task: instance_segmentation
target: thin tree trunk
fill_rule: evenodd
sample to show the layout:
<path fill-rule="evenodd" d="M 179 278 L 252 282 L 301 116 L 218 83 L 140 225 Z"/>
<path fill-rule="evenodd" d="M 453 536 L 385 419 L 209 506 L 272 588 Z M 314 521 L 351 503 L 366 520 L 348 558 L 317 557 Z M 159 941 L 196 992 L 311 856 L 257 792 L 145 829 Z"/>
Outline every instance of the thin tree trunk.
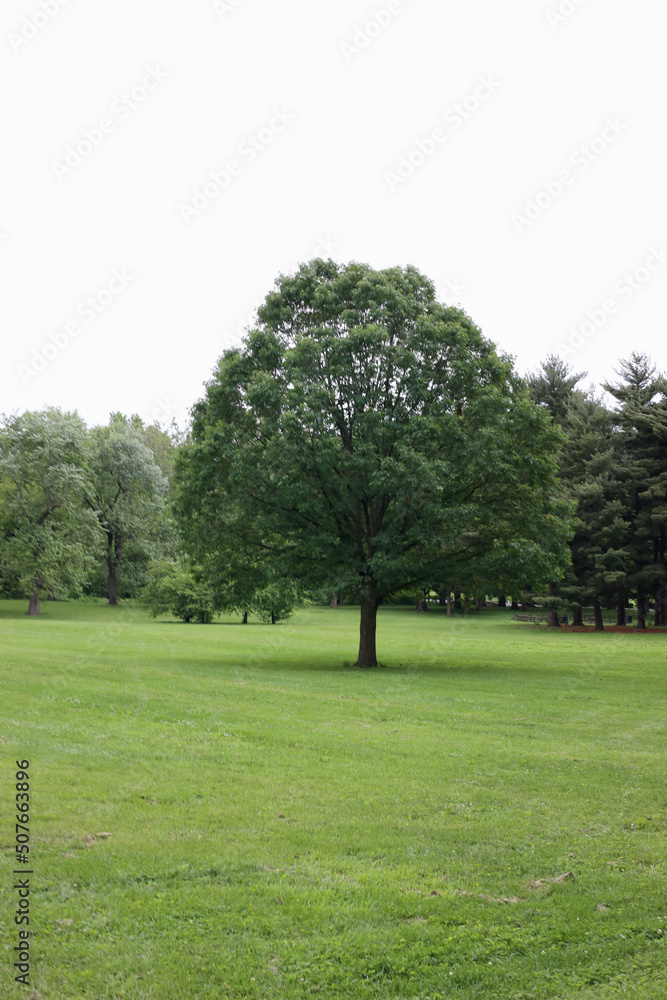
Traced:
<path fill-rule="evenodd" d="M 109 560 L 108 565 L 109 574 L 108 589 L 108 604 L 114 606 L 118 605 L 117 583 L 116 564 L 111 560 Z"/>
<path fill-rule="evenodd" d="M 369 592 L 367 597 L 361 599 L 360 636 L 358 658 L 355 665 L 362 667 L 377 667 L 376 642 L 376 636 L 377 614 L 379 603 L 376 583 L 372 582 L 369 587 Z"/>
<path fill-rule="evenodd" d="M 451 617 L 452 611 L 451 596 L 451 592 L 447 592 L 447 617 Z"/>
<path fill-rule="evenodd" d="M 519 602 L 513 599 L 511 602 L 511 610 L 519 610 Z"/>
<path fill-rule="evenodd" d="M 667 580 L 661 580 L 659 593 L 658 596 L 661 608 L 661 618 L 660 625 L 667 625 Z"/>
<path fill-rule="evenodd" d="M 594 609 L 595 623 L 595 631 L 604 631 L 604 627 L 602 615 L 602 610 L 601 605 L 599 600 L 596 600 L 593 605 Z"/>
<path fill-rule="evenodd" d="M 503 593 L 498 596 L 498 606 L 504 608 L 506 605 L 506 597 L 504 593 Z"/>
<path fill-rule="evenodd" d="M 440 587 L 438 591 L 439 606 L 444 607 L 447 603 L 447 592 L 444 587 Z"/>
<path fill-rule="evenodd" d="M 616 604 L 616 626 L 625 626 L 625 593 L 622 589 L 617 595 Z"/>
<path fill-rule="evenodd" d="M 335 594 L 330 603 L 330 608 L 333 609 L 337 609 L 338 607 L 338 598 Z"/>
<path fill-rule="evenodd" d="M 549 611 L 548 622 L 548 628 L 560 628 L 560 624 L 558 610 L 557 608 L 553 608 Z M 550 598 L 555 598 L 556 594 L 556 583 L 552 580 L 549 584 L 548 592 Z"/>
<path fill-rule="evenodd" d="M 109 578 L 108 583 L 108 605 L 118 605 L 117 576 L 117 569 L 122 557 L 123 541 L 122 536 L 114 535 L 110 530 L 107 534 L 108 541 L 107 558 L 107 562 Z"/>
<path fill-rule="evenodd" d="M 461 590 L 455 588 L 454 593 L 454 606 L 455 610 L 462 611 L 461 594 Z"/>
<path fill-rule="evenodd" d="M 482 598 L 478 598 L 477 601 L 477 611 L 480 612 L 483 610 L 484 605 L 483 600 Z"/>
<path fill-rule="evenodd" d="M 26 611 L 26 615 L 32 616 L 36 616 L 40 615 L 39 591 L 36 587 L 30 595 L 28 611 Z"/>
<path fill-rule="evenodd" d="M 274 611 L 272 609 L 271 614 L 271 624 L 274 625 L 275 625 L 276 622 L 275 615 Z"/>
<path fill-rule="evenodd" d="M 244 624 L 248 624 L 248 611 L 244 611 L 243 616 L 242 623 Z"/>
<path fill-rule="evenodd" d="M 638 615 L 637 629 L 642 630 L 646 629 L 646 600 L 645 591 L 643 585 L 638 585 L 637 590 L 637 617 Z"/>
<path fill-rule="evenodd" d="M 573 607 L 573 611 L 572 615 L 573 619 L 573 626 L 583 627 L 582 609 L 581 605 L 577 605 Z"/>

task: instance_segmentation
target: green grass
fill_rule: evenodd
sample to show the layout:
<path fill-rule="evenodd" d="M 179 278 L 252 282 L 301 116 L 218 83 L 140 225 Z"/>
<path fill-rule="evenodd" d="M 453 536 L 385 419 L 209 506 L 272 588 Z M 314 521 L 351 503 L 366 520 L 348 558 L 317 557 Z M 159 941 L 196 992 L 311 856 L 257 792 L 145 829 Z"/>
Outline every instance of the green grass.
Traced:
<path fill-rule="evenodd" d="M 356 653 L 358 609 L 311 609 L 276 627 L 228 622 L 206 626 L 151 621 L 136 609 L 77 603 L 44 603 L 42 619 L 27 620 L 23 602 L 0 602 L 0 731 L 2 742 L 3 937 L 0 946 L 0 997 L 69 998 L 350 998 L 543 1000 L 549 998 L 661 1000 L 667 993 L 666 817 L 667 643 L 662 635 L 554 634 L 514 623 L 508 610 L 454 618 L 402 608 L 381 609 L 378 650 L 385 667 L 367 672 L 348 666 Z M 16 758 L 30 758 L 32 807 L 31 992 L 12 983 L 14 830 L 9 802 Z"/>

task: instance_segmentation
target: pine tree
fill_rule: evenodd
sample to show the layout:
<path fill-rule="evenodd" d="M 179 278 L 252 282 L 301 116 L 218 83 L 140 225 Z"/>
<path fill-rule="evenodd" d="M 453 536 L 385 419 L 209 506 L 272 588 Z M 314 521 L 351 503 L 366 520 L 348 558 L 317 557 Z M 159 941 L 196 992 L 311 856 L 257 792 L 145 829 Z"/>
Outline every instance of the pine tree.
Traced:
<path fill-rule="evenodd" d="M 619 403 L 615 416 L 623 436 L 623 446 L 618 465 L 618 475 L 623 485 L 624 516 L 627 529 L 627 586 L 636 593 L 639 629 L 645 628 L 650 595 L 654 595 L 657 625 L 667 623 L 667 380 L 657 370 L 648 355 L 634 352 L 629 359 L 622 361 L 616 372 L 623 380 L 619 383 L 608 383 L 603 386 Z"/>

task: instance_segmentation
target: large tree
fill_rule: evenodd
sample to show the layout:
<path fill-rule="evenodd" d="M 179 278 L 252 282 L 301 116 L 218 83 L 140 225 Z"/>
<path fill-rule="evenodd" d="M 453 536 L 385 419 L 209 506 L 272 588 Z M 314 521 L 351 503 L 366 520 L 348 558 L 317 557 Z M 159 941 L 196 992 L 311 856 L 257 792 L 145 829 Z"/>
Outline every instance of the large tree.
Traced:
<path fill-rule="evenodd" d="M 659 373 L 650 358 L 643 353 L 633 352 L 629 358 L 621 361 L 617 373 L 622 379 L 617 383 L 608 383 L 603 386 L 619 403 L 615 416 L 622 433 L 622 445 L 617 466 L 617 474 L 623 488 L 627 534 L 625 547 L 630 557 L 626 560 L 627 586 L 637 594 L 638 628 L 645 629 L 650 593 L 655 599 L 656 623 L 667 624 L 667 608 L 667 379 Z"/>
<path fill-rule="evenodd" d="M 362 603 L 358 666 L 376 666 L 376 616 L 381 601 L 400 588 L 430 579 L 445 579 L 447 563 L 454 565 L 490 541 L 499 546 L 508 521 L 514 546 L 537 545 L 540 529 L 549 524 L 548 496 L 556 474 L 552 457 L 558 437 L 546 414 L 533 402 L 507 356 L 500 356 L 463 311 L 438 304 L 432 283 L 412 267 L 377 271 L 357 263 L 346 266 L 318 259 L 302 266 L 294 276 L 281 276 L 258 313 L 259 325 L 248 333 L 241 347 L 224 352 L 203 399 L 194 406 L 192 436 L 180 451 L 176 467 L 176 506 L 185 540 L 201 562 L 213 551 L 238 562 L 239 554 L 270 561 L 274 570 L 309 587 L 332 585 Z M 558 575 L 558 558 L 544 557 L 545 580 Z"/>
<path fill-rule="evenodd" d="M 40 614 L 40 596 L 46 593 L 55 596 L 79 592 L 92 565 L 92 556 L 100 539 L 95 513 L 86 507 L 84 501 L 89 486 L 85 469 L 86 426 L 78 415 L 50 408 L 40 412 L 27 412 L 19 416 L 3 417 L 0 426 L 0 568 L 13 582 L 14 590 L 29 598 L 28 615 Z"/>
<path fill-rule="evenodd" d="M 151 451 L 144 442 L 142 432 L 121 414 L 113 414 L 108 426 L 93 428 L 90 437 L 90 464 L 92 485 L 88 500 L 90 508 L 96 512 L 106 540 L 104 559 L 107 596 L 110 605 L 118 604 L 118 573 L 130 562 L 139 560 L 147 567 L 150 558 L 159 556 L 168 526 L 165 507 L 167 482 Z"/>

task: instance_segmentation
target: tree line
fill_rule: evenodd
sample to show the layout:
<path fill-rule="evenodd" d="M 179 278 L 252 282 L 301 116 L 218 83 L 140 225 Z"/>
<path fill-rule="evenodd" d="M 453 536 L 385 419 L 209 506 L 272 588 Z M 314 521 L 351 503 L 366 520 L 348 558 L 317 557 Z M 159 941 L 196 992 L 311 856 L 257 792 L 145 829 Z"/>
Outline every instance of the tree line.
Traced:
<path fill-rule="evenodd" d="M 577 388 L 587 373 L 571 371 L 561 359 L 550 355 L 527 381 L 533 399 L 549 413 L 561 436 L 558 452 L 559 489 L 574 507 L 573 534 L 569 542 L 570 558 L 559 581 L 551 583 L 548 601 L 555 626 L 557 610 L 571 609 L 574 625 L 582 624 L 582 606 L 593 606 L 596 630 L 603 630 L 602 608 L 615 609 L 617 625 L 623 625 L 630 600 L 635 603 L 638 629 L 645 629 L 651 604 L 655 610 L 654 625 L 667 625 L 667 381 L 645 353 L 634 352 L 615 369 L 619 380 L 601 385 L 613 401 L 613 405 L 593 389 Z"/>
<path fill-rule="evenodd" d="M 342 265 L 318 259 L 278 278 L 241 345 L 224 352 L 195 407 L 187 435 L 114 413 L 107 426 L 88 429 L 77 415 L 53 409 L 4 418 L 0 427 L 0 595 L 29 598 L 29 614 L 38 613 L 40 598 L 105 593 L 110 603 L 138 594 L 155 615 L 169 611 L 187 621 L 209 621 L 221 609 L 278 621 L 307 594 L 328 602 L 341 594 L 360 605 L 359 666 L 375 666 L 378 606 L 404 593 L 416 595 L 425 609 L 432 590 L 446 603 L 481 602 L 491 593 L 518 602 L 539 601 L 556 628 L 564 611 L 580 624 L 584 607 L 594 607 L 596 627 L 603 628 L 602 609 L 614 606 L 620 623 L 630 600 L 636 601 L 639 627 L 644 629 L 652 600 L 657 624 L 667 624 L 667 576 L 665 545 L 667 515 L 667 383 L 645 355 L 636 353 L 618 365 L 619 382 L 602 386 L 614 402 L 578 386 L 586 373 L 573 373 L 559 358 L 547 357 L 539 371 L 521 379 L 511 358 L 499 352 L 462 310 L 438 303 L 432 282 L 412 267 L 377 270 L 361 264 Z"/>

